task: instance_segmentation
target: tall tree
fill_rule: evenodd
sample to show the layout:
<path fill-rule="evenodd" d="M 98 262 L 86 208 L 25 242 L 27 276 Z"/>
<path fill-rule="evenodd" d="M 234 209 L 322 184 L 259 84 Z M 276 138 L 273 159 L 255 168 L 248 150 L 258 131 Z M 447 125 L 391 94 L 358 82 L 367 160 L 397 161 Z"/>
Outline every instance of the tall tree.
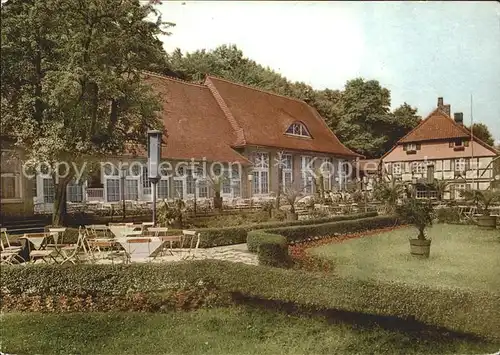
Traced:
<path fill-rule="evenodd" d="M 165 31 L 171 24 L 162 22 L 160 15 L 156 21 L 150 21 L 151 15 L 157 15 L 152 5 L 141 5 L 139 0 L 12 0 L 3 4 L 1 14 L 2 44 L 1 101 L 2 117 L 1 134 L 12 138 L 16 145 L 24 150 L 30 163 L 45 162 L 50 164 L 55 190 L 53 225 L 59 225 L 64 221 L 66 202 L 66 187 L 83 163 L 91 157 L 119 154 L 131 145 L 144 144 L 146 139 L 146 130 L 150 128 L 163 128 L 157 112 L 161 109 L 159 99 L 141 79 L 141 70 L 154 70 L 164 66 L 164 54 L 161 41 L 156 36 L 160 34 L 169 34 Z M 70 163 L 70 169 L 60 167 L 59 162 Z"/>
<path fill-rule="evenodd" d="M 347 82 L 345 89 L 342 93 L 340 101 L 342 115 L 336 132 L 339 137 L 347 146 L 368 157 L 373 157 L 380 154 L 387 139 L 385 135 L 386 130 L 392 120 L 390 113 L 390 91 L 382 87 L 378 81 L 374 80 L 366 81 L 360 77 Z"/>
<path fill-rule="evenodd" d="M 493 136 L 489 130 L 488 126 L 482 123 L 474 123 L 472 127 L 473 127 L 473 135 L 486 143 L 491 146 L 493 146 L 495 142 Z M 467 128 L 470 130 L 470 127 Z"/>
<path fill-rule="evenodd" d="M 388 130 L 386 133 L 387 140 L 383 147 L 383 152 L 385 152 L 392 148 L 400 138 L 404 136 L 417 126 L 421 121 L 421 117 L 417 113 L 417 108 L 414 108 L 405 102 L 402 105 L 395 109 L 392 113 L 391 121 L 389 123 Z"/>

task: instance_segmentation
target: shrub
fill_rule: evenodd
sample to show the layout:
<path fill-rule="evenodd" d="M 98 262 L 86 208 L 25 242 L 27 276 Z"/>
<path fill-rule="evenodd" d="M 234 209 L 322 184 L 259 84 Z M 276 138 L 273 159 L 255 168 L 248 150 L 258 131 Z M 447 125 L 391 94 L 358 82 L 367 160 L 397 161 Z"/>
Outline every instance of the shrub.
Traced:
<path fill-rule="evenodd" d="M 413 197 L 404 200 L 403 204 L 396 206 L 396 213 L 401 219 L 403 221 L 414 226 L 419 232 L 418 239 L 422 240 L 426 239 L 425 233 L 425 229 L 430 225 L 431 227 L 434 216 L 434 210 L 432 204 L 430 200 L 426 201 L 419 200 L 415 197 Z"/>
<path fill-rule="evenodd" d="M 447 208 L 443 208 L 437 209 L 435 210 L 437 219 L 439 223 L 460 224 L 461 222 L 460 213 L 460 209 L 457 207 L 445 207 Z"/>
<path fill-rule="evenodd" d="M 371 212 L 340 216 L 336 216 L 313 220 L 312 219 L 296 221 L 270 222 L 237 227 L 217 228 L 207 228 L 197 229 L 201 234 L 200 247 L 204 248 L 236 244 L 245 243 L 247 239 L 247 232 L 254 230 L 276 228 L 290 226 L 296 226 L 318 224 L 337 221 L 350 220 L 377 216 L 377 212 Z"/>
<path fill-rule="evenodd" d="M 286 268 L 291 266 L 291 260 L 288 249 L 288 245 L 284 237 L 280 236 L 269 235 L 269 237 L 260 244 L 258 250 L 258 256 L 259 264 L 264 265 L 275 267 L 279 267 Z"/>
<path fill-rule="evenodd" d="M 398 225 L 399 221 L 396 217 L 384 216 L 378 216 L 376 217 L 366 218 L 355 220 L 346 220 L 319 224 L 292 226 L 266 229 L 266 232 L 282 235 L 287 239 L 288 243 L 305 241 L 315 237 L 320 237 L 331 236 L 335 234 L 342 234 L 358 232 L 381 228 Z"/>
<path fill-rule="evenodd" d="M 2 286 L 0 290 L 2 311 L 19 311 L 24 303 L 32 310 L 34 302 L 42 310 L 63 311 L 62 302 L 44 302 L 48 297 L 74 299 L 80 310 L 111 310 L 124 309 L 137 299 L 134 309 L 163 311 L 173 304 L 180 304 L 189 307 L 207 306 L 231 301 L 230 297 L 240 296 L 284 304 L 290 303 L 297 307 L 309 307 L 316 310 L 335 310 L 380 316 L 387 316 L 416 321 L 460 332 L 471 333 L 500 340 L 500 294 L 476 290 L 436 288 L 420 285 L 408 285 L 401 283 L 351 279 L 327 274 L 250 265 L 211 260 L 163 264 L 101 265 L 75 265 L 3 266 L 0 271 Z M 104 298 L 115 302 L 101 302 Z"/>

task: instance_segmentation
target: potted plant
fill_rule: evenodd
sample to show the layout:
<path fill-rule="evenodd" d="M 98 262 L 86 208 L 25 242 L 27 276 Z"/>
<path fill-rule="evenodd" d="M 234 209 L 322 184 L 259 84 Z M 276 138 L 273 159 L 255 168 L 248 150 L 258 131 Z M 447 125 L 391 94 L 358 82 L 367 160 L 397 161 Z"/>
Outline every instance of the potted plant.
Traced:
<path fill-rule="evenodd" d="M 483 228 L 494 229 L 496 228 L 496 216 L 491 216 L 490 214 L 489 207 L 494 203 L 500 201 L 500 190 L 493 189 L 487 190 L 481 190 L 476 189 L 472 190 L 463 190 L 460 192 L 462 197 L 466 200 L 472 202 L 477 206 L 478 210 L 482 215 L 477 217 L 477 225 Z"/>
<path fill-rule="evenodd" d="M 432 225 L 434 214 L 433 208 L 430 200 L 422 201 L 424 200 L 418 200 L 414 195 L 411 198 L 405 199 L 401 205 L 397 206 L 395 210 L 397 215 L 403 221 L 414 226 L 418 229 L 419 233 L 417 237 L 409 240 L 410 244 L 410 251 L 412 255 L 428 258 L 430 253 L 431 240 L 426 237 L 425 231 L 427 227 Z"/>
<path fill-rule="evenodd" d="M 389 182 L 383 181 L 378 182 L 375 186 L 373 194 L 374 198 L 379 201 L 384 203 L 387 214 L 391 214 L 395 212 L 396 205 L 401 197 L 405 191 L 404 185 L 393 180 Z"/>
<path fill-rule="evenodd" d="M 210 184 L 211 187 L 214 193 L 213 201 L 214 205 L 214 208 L 217 209 L 222 210 L 223 204 L 223 199 L 221 195 L 222 185 L 225 178 L 224 176 L 209 176 Z"/>

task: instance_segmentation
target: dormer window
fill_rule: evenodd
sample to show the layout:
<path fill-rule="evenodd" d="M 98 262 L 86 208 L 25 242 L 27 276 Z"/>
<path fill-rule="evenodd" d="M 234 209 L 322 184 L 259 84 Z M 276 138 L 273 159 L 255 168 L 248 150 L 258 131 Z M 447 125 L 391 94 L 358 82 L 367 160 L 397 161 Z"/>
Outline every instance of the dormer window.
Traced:
<path fill-rule="evenodd" d="M 404 151 L 408 152 L 406 153 L 409 154 L 416 154 L 417 150 L 420 150 L 421 147 L 419 143 L 408 143 L 403 146 Z"/>
<path fill-rule="evenodd" d="M 299 122 L 296 122 L 289 126 L 289 127 L 286 132 L 286 134 L 291 135 L 311 138 L 311 136 L 305 125 Z"/>
<path fill-rule="evenodd" d="M 466 149 L 464 148 L 469 146 L 469 141 L 467 140 L 460 139 L 456 139 L 452 141 L 450 141 L 449 146 L 450 144 L 450 148 L 454 148 L 455 151 L 463 150 Z"/>

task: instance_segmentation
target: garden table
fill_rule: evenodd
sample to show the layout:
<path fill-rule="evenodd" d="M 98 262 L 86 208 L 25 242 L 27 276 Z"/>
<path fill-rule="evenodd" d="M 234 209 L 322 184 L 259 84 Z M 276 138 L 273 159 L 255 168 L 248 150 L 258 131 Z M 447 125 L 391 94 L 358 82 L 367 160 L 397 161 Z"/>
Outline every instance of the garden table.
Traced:
<path fill-rule="evenodd" d="M 117 238 L 117 241 L 123 248 L 128 255 L 130 261 L 135 261 L 137 262 L 144 261 L 150 258 L 154 258 L 164 245 L 165 241 L 164 241 L 158 237 L 139 237 L 137 238 Z"/>
<path fill-rule="evenodd" d="M 136 236 L 141 235 L 142 232 L 139 230 L 140 231 L 135 230 L 138 228 L 142 228 L 142 226 L 116 225 L 110 225 L 108 228 L 113 234 L 116 238 L 123 238 L 129 235 L 134 235 Z"/>
<path fill-rule="evenodd" d="M 53 254 L 53 250 L 44 250 L 45 246 L 44 243 L 49 234 L 43 233 L 27 233 L 22 237 L 18 239 L 26 241 L 29 252 L 29 260 L 34 262 L 38 259 L 42 259 L 43 261 L 47 263 L 47 261 L 45 258 L 50 256 L 53 260 L 53 261 L 57 263 L 57 261 L 52 254 Z M 30 243 L 34 245 L 34 250 L 31 250 Z"/>

